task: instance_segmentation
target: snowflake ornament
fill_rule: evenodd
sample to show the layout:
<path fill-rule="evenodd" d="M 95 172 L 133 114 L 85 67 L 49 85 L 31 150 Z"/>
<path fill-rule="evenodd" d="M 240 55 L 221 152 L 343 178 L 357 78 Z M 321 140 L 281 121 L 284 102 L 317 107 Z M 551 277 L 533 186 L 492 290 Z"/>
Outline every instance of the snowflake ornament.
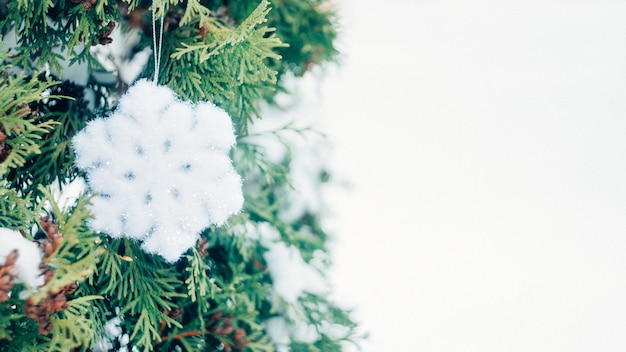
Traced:
<path fill-rule="evenodd" d="M 140 80 L 120 99 L 118 108 L 110 117 L 93 120 L 73 139 L 77 166 L 86 171 L 88 183 L 92 191 L 99 193 L 92 201 L 91 211 L 95 218 L 88 223 L 92 230 L 106 233 L 113 237 L 127 237 L 141 240 L 146 251 L 159 254 L 173 263 L 188 249 L 194 245 L 200 232 L 210 225 L 221 225 L 241 209 L 243 202 L 241 178 L 234 170 L 228 152 L 235 142 L 231 119 L 225 111 L 209 103 L 192 104 L 178 100 L 171 89 L 146 80 Z"/>

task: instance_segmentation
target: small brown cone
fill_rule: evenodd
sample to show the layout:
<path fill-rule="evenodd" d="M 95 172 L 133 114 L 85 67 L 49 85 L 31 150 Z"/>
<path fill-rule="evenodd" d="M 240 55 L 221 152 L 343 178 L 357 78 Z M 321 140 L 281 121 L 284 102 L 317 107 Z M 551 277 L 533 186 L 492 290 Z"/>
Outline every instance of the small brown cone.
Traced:
<path fill-rule="evenodd" d="M 51 316 L 68 307 L 66 295 L 74 293 L 78 288 L 77 283 L 73 283 L 52 291 L 48 291 L 47 296 L 35 304 L 32 297 L 26 301 L 25 308 L 26 315 L 36 320 L 38 324 L 40 334 L 47 335 L 52 332 L 53 326 L 50 320 Z M 39 221 L 41 228 L 46 234 L 46 239 L 40 242 L 40 246 L 44 253 L 44 257 L 39 269 L 44 279 L 44 285 L 54 278 L 54 268 L 46 264 L 50 258 L 63 242 L 63 237 L 59 231 L 58 227 L 52 220 L 50 216 L 42 216 Z"/>
<path fill-rule="evenodd" d="M 13 249 L 7 256 L 4 265 L 0 267 L 0 303 L 7 301 L 10 297 L 10 293 L 15 283 L 15 279 L 19 272 L 17 265 L 17 259 L 19 255 L 17 249 Z"/>

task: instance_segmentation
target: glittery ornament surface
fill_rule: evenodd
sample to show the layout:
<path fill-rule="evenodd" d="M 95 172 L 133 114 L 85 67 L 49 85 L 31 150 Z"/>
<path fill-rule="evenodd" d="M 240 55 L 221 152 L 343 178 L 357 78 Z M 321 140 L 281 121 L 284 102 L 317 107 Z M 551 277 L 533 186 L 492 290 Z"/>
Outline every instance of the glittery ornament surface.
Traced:
<path fill-rule="evenodd" d="M 76 165 L 87 172 L 87 181 L 92 191 L 97 193 L 91 208 L 94 218 L 89 224 L 91 229 L 109 234 L 113 237 L 127 237 L 142 240 L 144 250 L 162 255 L 168 261 L 176 261 L 186 250 L 194 245 L 200 231 L 212 224 L 221 225 L 233 214 L 241 209 L 243 202 L 240 176 L 234 171 L 228 152 L 235 142 L 232 123 L 227 113 L 212 104 L 202 103 L 195 105 L 178 100 L 171 89 L 141 79 L 120 100 L 118 109 L 109 117 L 91 121 L 73 140 L 77 156 Z"/>

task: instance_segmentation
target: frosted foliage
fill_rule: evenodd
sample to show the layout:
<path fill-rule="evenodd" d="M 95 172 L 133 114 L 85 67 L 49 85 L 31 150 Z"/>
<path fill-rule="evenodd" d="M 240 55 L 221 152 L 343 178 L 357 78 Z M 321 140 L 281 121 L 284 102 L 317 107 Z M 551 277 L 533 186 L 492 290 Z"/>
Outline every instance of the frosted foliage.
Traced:
<path fill-rule="evenodd" d="M 265 321 L 265 325 L 266 331 L 271 340 L 275 345 L 277 352 L 282 352 L 289 351 L 290 337 L 289 330 L 289 324 L 284 318 L 280 317 L 274 317 Z"/>
<path fill-rule="evenodd" d="M 328 283 L 315 264 L 323 259 L 322 258 L 316 259 L 308 263 L 304 261 L 297 247 L 287 244 L 281 240 L 280 234 L 276 228 L 267 222 L 260 222 L 253 226 L 238 226 L 233 228 L 234 232 L 246 237 L 252 241 L 257 241 L 268 250 L 264 254 L 264 255 L 273 284 L 273 288 L 276 294 L 285 301 L 292 304 L 296 304 L 299 297 L 305 292 L 313 294 L 324 294 L 329 291 Z M 322 256 L 316 252 L 315 258 Z"/>
<path fill-rule="evenodd" d="M 265 321 L 265 328 L 268 335 L 278 351 L 289 351 L 288 347 L 291 341 L 309 344 L 313 344 L 321 338 L 320 332 L 326 332 L 324 328 L 326 322 L 322 321 L 318 327 L 309 323 L 305 317 L 305 313 L 300 306 L 292 305 L 284 312 L 285 316 L 273 317 Z"/>
<path fill-rule="evenodd" d="M 245 139 L 259 145 L 269 160 L 278 163 L 284 162 L 287 157 L 290 162 L 289 176 L 291 181 L 289 186 L 277 190 L 279 198 L 284 206 L 279 209 L 278 215 L 280 220 L 289 223 L 298 222 L 306 213 L 325 213 L 325 200 L 322 196 L 323 184 L 320 176 L 329 169 L 328 161 L 331 147 L 329 141 L 324 134 L 316 132 L 324 129 L 320 122 L 322 99 L 319 94 L 320 82 L 319 72 L 308 72 L 303 77 L 296 77 L 288 74 L 283 78 L 283 82 L 288 88 L 289 94 L 280 93 L 276 96 L 277 104 L 261 106 L 264 119 L 259 120 L 250 126 L 250 136 Z M 275 131 L 279 131 L 280 139 L 275 136 Z M 284 126 L 292 126 L 285 130 Z"/>
<path fill-rule="evenodd" d="M 297 303 L 297 299 L 303 292 L 307 292 L 315 294 L 324 294 L 328 289 L 328 284 L 318 270 L 304 261 L 299 251 L 296 247 L 287 245 L 283 242 L 279 241 L 271 241 L 273 231 L 264 226 L 260 227 L 261 243 L 269 249 L 264 255 L 274 285 L 274 289 L 277 294 L 286 301 L 293 304 Z"/>
<path fill-rule="evenodd" d="M 0 228 L 0 266 L 4 265 L 7 255 L 14 249 L 18 250 L 17 266 L 19 271 L 18 276 L 18 280 L 25 284 L 29 289 L 34 290 L 39 286 L 43 284 L 43 278 L 41 274 L 39 266 L 41 262 L 42 254 L 38 246 L 35 242 L 28 240 L 22 236 L 20 232 L 4 228 Z"/>
<path fill-rule="evenodd" d="M 127 237 L 142 240 L 145 251 L 159 254 L 169 261 L 176 261 L 186 250 L 194 245 L 200 231 L 209 226 L 224 224 L 230 216 L 241 209 L 243 202 L 240 176 L 234 171 L 228 151 L 236 143 L 231 120 L 226 112 L 211 104 L 192 105 L 178 100 L 170 89 L 141 79 L 120 100 L 118 109 L 109 118 L 92 120 L 73 140 L 77 156 L 76 165 L 87 172 L 87 181 L 92 191 L 99 193 L 92 201 L 91 210 L 95 217 L 89 224 L 91 229 L 109 234 L 113 237 Z"/>

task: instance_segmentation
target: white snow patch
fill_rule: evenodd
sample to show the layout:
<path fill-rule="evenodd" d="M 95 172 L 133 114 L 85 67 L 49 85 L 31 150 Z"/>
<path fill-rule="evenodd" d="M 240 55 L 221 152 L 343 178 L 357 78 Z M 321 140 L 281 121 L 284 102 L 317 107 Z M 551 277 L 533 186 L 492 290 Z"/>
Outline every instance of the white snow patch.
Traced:
<path fill-rule="evenodd" d="M 152 50 L 149 46 L 137 53 L 133 54 L 132 49 L 138 44 L 141 39 L 139 28 L 131 28 L 128 32 L 124 32 L 118 27 L 113 30 L 110 37 L 113 41 L 109 44 L 105 45 L 96 45 L 91 48 L 91 53 L 103 67 L 107 71 L 116 73 L 119 79 L 128 84 L 134 82 L 144 69 L 148 61 L 152 55 Z"/>
<path fill-rule="evenodd" d="M 308 324 L 303 322 L 299 322 L 292 327 L 292 334 L 294 341 L 295 341 L 307 344 L 312 344 L 319 340 L 321 336 L 314 325 Z"/>
<path fill-rule="evenodd" d="M 290 331 L 288 322 L 282 317 L 274 317 L 265 321 L 265 325 L 266 331 L 271 341 L 275 344 L 276 350 L 281 352 L 285 351 L 289 351 L 289 345 L 291 341 L 290 335 L 289 331 Z"/>
<path fill-rule="evenodd" d="M 39 265 L 41 262 L 42 254 L 38 246 L 35 242 L 28 240 L 22 236 L 20 232 L 4 228 L 0 228 L 0 243 L 3 243 L 0 247 L 0 265 L 4 265 L 8 254 L 16 248 L 18 251 L 17 266 L 19 270 L 18 279 L 28 287 L 29 291 L 33 291 L 44 283 L 40 272 Z"/>
<path fill-rule="evenodd" d="M 80 194 L 86 190 L 87 186 L 84 179 L 79 177 L 73 181 L 67 184 L 60 185 L 59 182 L 53 182 L 51 185 L 51 190 L 53 197 L 61 210 L 65 210 L 75 204 Z"/>
<path fill-rule="evenodd" d="M 328 283 L 319 271 L 304 261 L 298 249 L 293 246 L 289 246 L 283 242 L 268 240 L 268 232 L 263 233 L 261 229 L 260 234 L 265 238 L 260 242 L 269 249 L 264 255 L 268 268 L 274 284 L 274 289 L 277 294 L 287 302 L 292 304 L 296 304 L 298 298 L 304 291 L 312 294 L 323 294 L 328 292 Z"/>

